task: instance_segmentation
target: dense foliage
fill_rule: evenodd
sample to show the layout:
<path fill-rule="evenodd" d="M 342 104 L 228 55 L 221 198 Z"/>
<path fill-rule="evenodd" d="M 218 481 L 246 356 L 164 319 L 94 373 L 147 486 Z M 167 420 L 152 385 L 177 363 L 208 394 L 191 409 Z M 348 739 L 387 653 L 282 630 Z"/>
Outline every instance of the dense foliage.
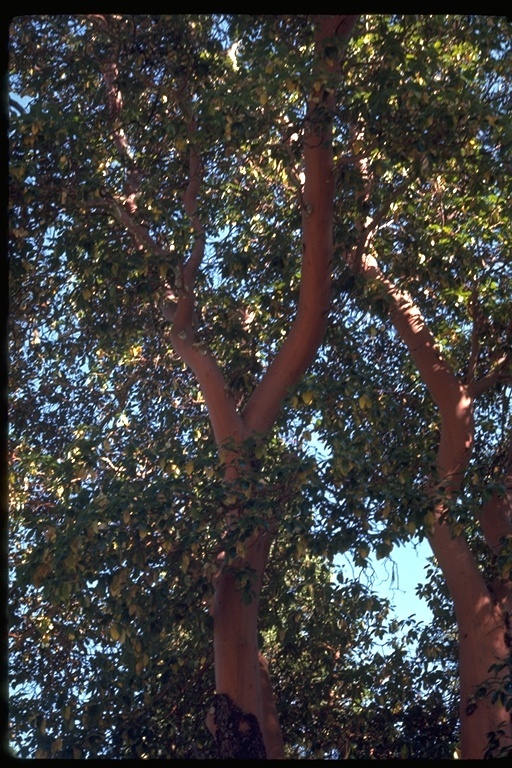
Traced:
<path fill-rule="evenodd" d="M 213 690 L 210 604 L 219 546 L 235 559 L 256 526 L 275 516 L 280 522 L 263 588 L 260 628 L 289 757 L 451 757 L 457 742 L 457 659 L 453 611 L 434 563 L 420 590 L 434 609 L 435 626 L 398 625 L 386 601 L 356 577 L 372 553 L 379 559 L 427 534 L 433 518 L 424 482 L 433 464 L 438 435 L 437 411 L 405 349 L 391 330 L 388 309 L 378 293 L 348 270 L 342 254 L 355 244 L 369 217 L 380 220 L 373 242 L 385 273 L 413 296 L 456 374 L 487 376 L 512 349 L 510 23 L 498 17 L 370 16 L 361 18 L 342 63 L 334 121 L 336 169 L 334 288 L 330 324 L 315 363 L 285 402 L 271 436 L 250 446 L 255 459 L 244 487 L 226 484 L 199 386 L 171 346 L 161 300 L 179 278 L 179 263 L 195 237 L 183 205 L 191 137 L 205 164 L 198 211 L 206 231 L 206 257 L 197 276 L 197 320 L 202 344 L 213 353 L 241 410 L 278 349 L 294 314 L 300 277 L 302 137 L 307 96 L 316 89 L 313 61 L 313 20 L 307 16 L 17 16 L 10 35 L 10 417 L 11 710 L 13 750 L 22 757 L 212 757 L 213 743 L 204 723 Z M 463 494 L 451 511 L 454 530 L 465 530 L 479 564 L 490 579 L 511 565 L 488 555 L 474 516 L 498 483 L 510 429 L 510 370 L 478 401 L 476 445 Z M 225 513 L 242 499 L 250 512 L 226 540 Z M 251 573 L 236 573 L 244 599 L 251 600 Z M 357 570 L 339 572 L 339 554 L 348 553 Z"/>

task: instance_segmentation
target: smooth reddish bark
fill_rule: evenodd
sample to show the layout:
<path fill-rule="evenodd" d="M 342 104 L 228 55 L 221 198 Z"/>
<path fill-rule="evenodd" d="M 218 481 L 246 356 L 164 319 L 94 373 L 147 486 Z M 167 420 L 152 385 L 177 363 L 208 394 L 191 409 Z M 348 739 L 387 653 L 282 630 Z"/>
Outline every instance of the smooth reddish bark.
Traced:
<path fill-rule="evenodd" d="M 171 336 L 175 350 L 194 372 L 201 387 L 219 450 L 226 463 L 226 479 L 233 484 L 240 480 L 240 464 L 236 462 L 243 443 L 249 436 L 266 434 L 273 425 L 289 388 L 297 383 L 314 358 L 325 332 L 330 302 L 333 227 L 334 177 L 330 115 L 335 107 L 335 93 L 331 88 L 323 90 L 308 106 L 304 143 L 304 162 L 305 182 L 300 203 L 302 207 L 303 248 L 300 289 L 297 313 L 286 340 L 250 398 L 243 413 L 239 413 L 218 366 L 208 350 L 197 345 L 192 322 L 194 303 L 194 279 L 203 255 L 204 234 L 196 212 L 202 166 L 193 146 L 194 124 L 190 126 L 191 147 L 189 184 L 185 194 L 185 207 L 197 234 L 192 254 L 183 267 L 181 290 L 177 296 L 177 306 Z M 259 722 L 268 759 L 284 758 L 284 749 L 267 667 L 260 657 L 257 638 L 259 595 L 272 537 L 269 531 L 255 533 L 238 565 L 249 565 L 255 572 L 254 597 L 251 603 L 243 604 L 232 569 L 221 569 L 215 584 L 214 611 L 214 645 L 216 690 L 218 694 L 226 694 L 245 713 L 254 714 Z M 357 20 L 357 16 L 323 16 L 318 19 L 315 36 L 317 73 L 326 80 L 336 71 L 337 63 L 322 56 L 325 40 L 337 37 L 343 42 L 347 41 Z M 243 515 L 242 509 L 226 520 L 227 527 L 237 515 Z"/>
<path fill-rule="evenodd" d="M 441 430 L 436 460 L 436 474 L 431 478 L 429 489 L 435 503 L 436 521 L 429 535 L 429 541 L 447 584 L 454 606 L 458 628 L 460 673 L 461 756 L 467 759 L 481 759 L 488 744 L 487 734 L 502 727 L 506 738 L 512 738 L 511 715 L 499 704 L 492 704 L 489 697 L 473 702 L 476 691 L 490 676 L 489 669 L 492 664 L 504 662 L 510 654 L 509 616 L 512 609 L 511 583 L 501 580 L 495 585 L 487 585 L 463 533 L 455 537 L 443 518 L 448 509 L 448 502 L 456 499 L 469 462 L 474 438 L 473 399 L 494 383 L 504 368 L 505 358 L 497 362 L 498 366 L 485 380 L 461 382 L 436 349 L 435 341 L 418 309 L 408 295 L 402 292 L 380 271 L 376 258 L 361 247 L 347 256 L 347 263 L 381 289 L 390 304 L 390 316 L 399 336 L 408 349 L 422 378 L 439 410 Z M 492 552 L 498 555 L 504 538 L 511 535 L 512 493 L 512 454 L 509 453 L 507 481 L 510 490 L 503 497 L 492 497 L 482 511 L 480 519 L 483 534 Z"/>
<path fill-rule="evenodd" d="M 284 757 L 284 744 L 274 695 L 269 672 L 269 665 L 267 660 L 260 652 L 259 656 L 260 676 L 260 681 L 262 697 L 263 717 L 263 728 L 265 735 L 267 756 L 274 759 Z"/>

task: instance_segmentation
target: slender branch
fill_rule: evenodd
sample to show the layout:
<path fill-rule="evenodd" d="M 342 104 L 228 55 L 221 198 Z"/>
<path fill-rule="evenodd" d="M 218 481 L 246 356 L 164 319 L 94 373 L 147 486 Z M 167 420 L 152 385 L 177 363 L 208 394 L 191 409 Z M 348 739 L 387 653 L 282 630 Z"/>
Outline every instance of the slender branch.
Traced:
<path fill-rule="evenodd" d="M 499 358 L 489 372 L 476 381 L 471 384 L 470 391 L 473 397 L 476 398 L 491 389 L 498 380 L 503 380 L 508 382 L 512 381 L 512 352 L 507 352 Z"/>
<path fill-rule="evenodd" d="M 136 198 L 141 186 L 142 177 L 137 168 L 132 156 L 128 141 L 120 120 L 123 108 L 123 100 L 122 93 L 118 85 L 118 69 L 117 64 L 112 58 L 103 65 L 102 70 L 107 92 L 109 110 L 112 127 L 113 140 L 120 156 L 124 162 L 127 170 L 126 191 L 123 202 L 131 214 L 135 213 L 137 209 Z"/>
<path fill-rule="evenodd" d="M 408 189 L 409 189 L 415 180 L 413 177 L 406 177 L 401 183 L 397 185 L 393 191 L 388 196 L 379 209 L 375 213 L 365 229 L 368 234 L 376 229 L 387 214 L 392 204 Z"/>
<path fill-rule="evenodd" d="M 113 463 L 108 457 L 104 456 L 100 456 L 99 459 L 103 461 L 112 469 L 117 473 L 122 473 L 124 468 L 120 467 L 116 467 Z"/>
<path fill-rule="evenodd" d="M 112 60 L 105 62 L 102 68 L 103 77 L 105 82 L 107 93 L 110 118 L 114 125 L 113 130 L 113 136 L 116 147 L 121 157 L 127 158 L 131 158 L 128 143 L 123 128 L 118 126 L 123 107 L 123 101 L 122 94 L 117 85 L 118 69 L 115 61 Z"/>
<path fill-rule="evenodd" d="M 220 369 L 205 345 L 196 342 L 193 324 L 194 302 L 194 282 L 204 255 L 205 241 L 204 229 L 197 212 L 197 200 L 202 180 L 202 167 L 201 158 L 194 141 L 196 127 L 191 105 L 186 102 L 185 85 L 174 91 L 189 118 L 188 128 L 190 145 L 189 156 L 189 179 L 183 198 L 185 210 L 191 221 L 195 236 L 190 257 L 183 263 L 180 276 L 176 282 L 177 303 L 173 319 L 171 337 L 175 351 L 190 366 L 199 382 L 210 417 L 216 440 L 220 446 L 226 439 L 243 435 L 243 426 Z M 115 217 L 134 237 L 139 246 L 167 259 L 171 255 L 152 238 L 147 228 L 133 220 L 137 209 L 136 197 L 140 187 L 142 178 L 132 157 L 128 141 L 121 124 L 123 100 L 117 81 L 118 71 L 116 61 L 112 56 L 104 65 L 102 70 L 106 87 L 114 144 L 127 169 L 125 194 L 121 199 L 104 195 L 101 205 L 111 211 Z M 108 28 L 108 18 L 100 16 L 91 18 L 93 22 Z"/>
<path fill-rule="evenodd" d="M 369 250 L 374 236 L 381 222 L 387 214 L 393 202 L 401 196 L 411 185 L 416 180 L 414 176 L 406 176 L 402 182 L 398 184 L 388 196 L 379 209 L 370 217 L 367 212 L 365 220 L 355 220 L 356 227 L 360 232 L 356 246 L 354 264 L 359 267 L 363 254 Z M 358 202 L 362 209 L 368 212 L 371 204 L 371 196 L 374 180 L 374 174 L 369 165 L 370 153 L 367 151 L 358 153 L 354 158 L 354 164 L 359 167 L 364 186 L 357 196 Z M 357 141 L 363 141 L 366 145 L 364 125 L 353 125 L 351 131 L 353 145 Z"/>
<path fill-rule="evenodd" d="M 113 52 L 102 67 L 102 72 L 107 94 L 108 108 L 112 129 L 112 137 L 119 156 L 126 169 L 126 180 L 124 193 L 120 196 L 104 194 L 103 198 L 107 207 L 118 221 L 132 234 L 139 248 L 146 248 L 151 252 L 163 257 L 169 257 L 168 251 L 157 244 L 155 240 L 151 237 L 147 228 L 135 221 L 133 217 L 137 211 L 137 198 L 142 182 L 142 175 L 133 158 L 121 120 L 124 105 L 123 96 L 118 83 L 118 67 Z M 93 24 L 100 27 L 104 30 L 109 28 L 109 17 L 102 15 L 88 15 Z"/>
<path fill-rule="evenodd" d="M 189 178 L 183 199 L 185 210 L 190 219 L 195 235 L 194 241 L 190 257 L 183 266 L 182 273 L 182 293 L 181 298 L 178 302 L 177 315 L 175 319 L 175 327 L 180 330 L 190 323 L 194 309 L 194 285 L 196 276 L 204 257 L 205 243 L 205 234 L 203 225 L 197 212 L 197 200 L 203 176 L 203 170 L 200 155 L 193 141 L 196 128 L 195 118 L 193 116 L 189 123 L 190 148 L 189 153 Z"/>
<path fill-rule="evenodd" d="M 479 352 L 480 348 L 480 333 L 479 335 L 481 314 L 478 302 L 478 290 L 476 285 L 473 290 L 470 305 L 470 309 L 472 317 L 471 345 L 467 377 L 468 384 L 472 385 L 475 379 Z"/>
<path fill-rule="evenodd" d="M 26 111 L 22 104 L 17 101 L 14 97 L 10 96 L 9 97 L 9 106 L 15 109 L 21 114 L 26 114 Z"/>
<path fill-rule="evenodd" d="M 367 252 L 359 259 L 354 249 L 344 256 L 346 261 L 351 269 L 362 274 L 368 282 L 378 286 L 386 297 L 390 307 L 390 317 L 400 337 L 407 347 L 419 371 L 422 378 L 438 407 L 444 411 L 447 403 L 447 393 L 452 393 L 454 399 L 459 398 L 461 386 L 451 368 L 436 349 L 436 340 L 428 328 L 422 315 L 409 294 L 398 289 L 381 271 L 375 257 Z"/>
<path fill-rule="evenodd" d="M 375 235 L 380 224 L 389 211 L 390 208 L 394 201 L 400 197 L 406 190 L 410 188 L 415 179 L 412 177 L 406 177 L 402 183 L 398 184 L 396 188 L 391 192 L 378 210 L 374 213 L 373 217 L 367 217 L 366 221 L 361 227 L 361 231 L 358 238 L 352 260 L 354 264 L 360 266 L 364 253 L 369 250 L 373 241 Z M 336 250 L 341 245 L 337 243 Z"/>
<path fill-rule="evenodd" d="M 149 252 L 167 259 L 170 255 L 169 250 L 164 248 L 157 243 L 155 239 L 151 236 L 147 227 L 136 222 L 130 212 L 124 206 L 122 202 L 104 193 L 102 203 L 95 202 L 93 207 L 102 207 L 109 211 L 119 223 L 123 225 L 133 236 L 138 247 L 147 249 Z"/>
<path fill-rule="evenodd" d="M 192 114 L 189 120 L 189 179 L 183 198 L 185 210 L 191 222 L 195 236 L 190 256 L 182 266 L 181 278 L 177 287 L 177 300 L 171 333 L 173 346 L 178 355 L 188 364 L 195 374 L 202 391 L 217 444 L 221 447 L 228 440 L 239 442 L 245 437 L 244 426 L 241 418 L 237 412 L 235 403 L 220 368 L 205 344 L 196 341 L 193 323 L 195 298 L 194 285 L 198 270 L 204 258 L 205 242 L 205 232 L 197 210 L 197 202 L 203 176 L 203 169 L 200 155 L 194 141 L 196 126 L 195 118 Z"/>

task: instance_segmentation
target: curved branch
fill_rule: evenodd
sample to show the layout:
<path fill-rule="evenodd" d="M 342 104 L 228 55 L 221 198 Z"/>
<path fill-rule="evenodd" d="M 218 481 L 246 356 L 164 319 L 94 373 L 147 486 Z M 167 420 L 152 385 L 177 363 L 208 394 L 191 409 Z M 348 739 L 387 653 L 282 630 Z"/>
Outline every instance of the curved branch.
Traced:
<path fill-rule="evenodd" d="M 101 203 L 96 202 L 90 207 L 100 207 L 109 211 L 119 223 L 123 225 L 127 231 L 131 233 L 138 247 L 147 249 L 151 253 L 155 254 L 166 259 L 170 257 L 170 252 L 158 244 L 155 239 L 151 236 L 147 227 L 135 221 L 131 214 L 125 206 L 114 198 L 110 197 L 105 194 Z"/>
<path fill-rule="evenodd" d="M 126 178 L 125 187 L 122 195 L 104 196 L 104 206 L 109 209 L 117 220 L 133 235 L 137 245 L 141 248 L 146 248 L 157 255 L 165 257 L 169 255 L 167 250 L 160 247 L 150 235 L 148 229 L 135 221 L 133 217 L 137 211 L 137 198 L 142 182 L 142 175 L 133 158 L 121 121 L 124 104 L 123 97 L 118 81 L 118 67 L 115 55 L 111 53 L 101 67 L 107 95 L 108 110 L 113 140 L 119 156 L 126 170 Z M 109 16 L 93 14 L 88 16 L 93 24 L 108 30 L 109 24 Z"/>
<path fill-rule="evenodd" d="M 194 143 L 194 136 L 196 127 L 195 118 L 191 117 L 189 123 L 190 148 L 189 153 L 189 179 L 183 198 L 185 210 L 191 222 L 195 235 L 191 253 L 181 270 L 181 276 L 177 283 L 177 300 L 171 333 L 171 337 L 174 349 L 181 358 L 193 371 L 202 391 L 217 445 L 221 446 L 229 440 L 237 443 L 244 438 L 244 424 L 236 409 L 236 405 L 219 366 L 205 345 L 195 340 L 195 333 L 193 320 L 195 299 L 194 286 L 196 275 L 204 257 L 205 243 L 204 228 L 197 211 L 197 201 L 203 176 L 201 157 Z"/>
<path fill-rule="evenodd" d="M 189 179 L 183 198 L 184 207 L 193 227 L 195 237 L 190 256 L 182 265 L 180 274 L 176 281 L 176 304 L 171 332 L 171 338 L 175 351 L 192 369 L 201 388 L 209 414 L 216 440 L 219 445 L 229 438 L 233 439 L 243 434 L 243 426 L 221 371 L 216 362 L 205 346 L 196 342 L 193 325 L 194 307 L 194 281 L 204 256 L 205 242 L 204 229 L 197 212 L 197 201 L 203 174 L 201 158 L 194 142 L 196 126 L 195 120 L 182 88 L 176 95 L 183 101 L 184 111 L 189 116 L 188 129 L 190 145 L 189 156 Z M 117 82 L 118 71 L 116 60 L 112 57 L 101 67 L 106 87 L 114 144 L 127 169 L 126 192 L 122 199 L 104 197 L 103 205 L 109 209 L 120 223 L 132 234 L 139 245 L 162 257 L 169 258 L 169 252 L 158 245 L 151 236 L 146 228 L 135 221 L 133 216 L 137 210 L 136 197 L 140 187 L 141 179 L 120 121 L 123 108 L 123 98 Z M 100 16 L 101 23 L 106 25 L 106 20 Z"/>
<path fill-rule="evenodd" d="M 190 329 L 194 308 L 195 297 L 194 292 L 194 285 L 196 276 L 204 257 L 205 243 L 205 237 L 204 228 L 197 212 L 197 200 L 203 176 L 203 170 L 200 156 L 193 142 L 193 135 L 195 131 L 195 119 L 191 118 L 189 125 L 190 148 L 189 153 L 189 180 L 183 198 L 185 210 L 191 222 L 194 231 L 195 237 L 190 256 L 182 267 L 181 282 L 177 287 L 179 296 L 174 324 L 177 333 L 186 332 Z"/>
<path fill-rule="evenodd" d="M 123 96 L 118 84 L 118 67 L 116 62 L 113 58 L 103 63 L 102 72 L 106 87 L 110 119 L 112 123 L 112 132 L 114 143 L 120 157 L 123 161 L 127 172 L 125 193 L 123 203 L 132 215 L 137 211 L 136 199 L 141 185 L 141 176 L 134 161 L 124 130 L 121 124 L 121 116 L 123 108 Z"/>
<path fill-rule="evenodd" d="M 512 381 L 512 371 L 511 367 L 512 361 L 512 352 L 508 352 L 502 355 L 489 372 L 471 384 L 470 389 L 471 394 L 475 398 L 486 392 L 499 380 Z"/>
<path fill-rule="evenodd" d="M 206 347 L 187 336 L 185 331 L 177 331 L 173 324 L 171 336 L 175 351 L 194 373 L 200 386 L 208 412 L 217 445 L 221 446 L 228 441 L 241 442 L 246 435 L 242 418 L 237 412 L 235 402 L 226 384 L 224 376 L 217 363 Z"/>
<path fill-rule="evenodd" d="M 441 417 L 445 416 L 460 399 L 463 386 L 459 381 L 451 368 L 436 349 L 436 341 L 419 310 L 409 294 L 400 290 L 382 273 L 374 256 L 366 253 L 358 260 L 354 251 L 345 256 L 347 265 L 364 276 L 367 281 L 378 287 L 384 295 L 390 308 L 390 317 L 397 332 L 409 351 L 427 388 L 440 410 Z"/>
<path fill-rule="evenodd" d="M 435 340 L 419 310 L 410 296 L 396 287 L 381 271 L 375 257 L 367 253 L 359 257 L 356 249 L 345 257 L 348 264 L 381 290 L 390 305 L 390 317 L 399 336 L 408 349 L 421 377 L 439 410 L 441 422 L 441 436 L 436 458 L 437 474 L 431 478 L 429 492 L 433 499 L 437 499 L 435 506 L 436 522 L 428 537 L 434 553 L 442 570 L 456 610 L 459 626 L 467 614 L 467 606 L 477 600 L 488 601 L 490 595 L 464 535 L 453 536 L 450 526 L 444 523 L 443 517 L 447 510 L 447 502 L 458 494 L 470 458 L 474 436 L 473 401 L 467 387 L 459 381 L 452 369 L 437 351 Z"/>
<path fill-rule="evenodd" d="M 471 345 L 468 364 L 467 379 L 468 384 L 472 386 L 475 380 L 477 366 L 480 347 L 480 327 L 481 313 L 478 301 L 478 289 L 475 285 L 473 289 L 471 299 L 469 303 L 469 309 L 472 320 Z"/>
<path fill-rule="evenodd" d="M 308 106 L 304 139 L 304 161 L 305 183 L 302 197 L 303 205 L 302 220 L 303 242 L 302 269 L 297 313 L 287 338 L 247 403 L 243 416 L 248 431 L 264 433 L 273 425 L 283 400 L 292 385 L 296 384 L 314 358 L 325 332 L 330 302 L 331 278 L 331 263 L 333 247 L 334 174 L 332 144 L 332 116 L 336 101 L 335 90 L 327 85 L 338 69 L 340 63 L 325 55 L 326 44 L 336 38 L 342 47 L 349 40 L 358 16 L 321 16 L 315 31 L 315 46 L 316 68 L 321 86 L 311 97 Z"/>
<path fill-rule="evenodd" d="M 14 97 L 10 96 L 9 97 L 9 106 L 15 109 L 21 114 L 26 114 L 26 110 L 21 103 L 17 101 Z"/>

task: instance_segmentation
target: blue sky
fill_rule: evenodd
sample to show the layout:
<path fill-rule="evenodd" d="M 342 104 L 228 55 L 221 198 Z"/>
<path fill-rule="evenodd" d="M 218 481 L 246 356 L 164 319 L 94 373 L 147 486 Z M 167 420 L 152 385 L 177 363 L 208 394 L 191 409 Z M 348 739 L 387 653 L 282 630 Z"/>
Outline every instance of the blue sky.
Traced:
<path fill-rule="evenodd" d="M 340 567 L 346 576 L 358 580 L 363 584 L 367 584 L 374 593 L 389 600 L 392 607 L 394 616 L 399 620 L 404 620 L 412 616 L 418 621 L 428 624 L 432 621 L 432 614 L 425 600 L 418 597 L 416 593 L 417 585 L 425 580 L 425 568 L 428 558 L 432 556 L 432 552 L 427 541 L 418 542 L 413 540 L 402 546 L 395 546 L 389 557 L 379 560 L 371 553 L 368 557 L 366 568 L 360 568 L 355 566 L 349 552 L 335 558 L 335 564 Z"/>
<path fill-rule="evenodd" d="M 391 558 L 372 562 L 376 572 L 374 587 L 379 593 L 387 596 L 395 606 L 397 617 L 402 620 L 414 614 L 417 619 L 429 624 L 432 616 L 425 600 L 419 598 L 415 592 L 418 583 L 423 582 L 425 575 L 424 569 L 428 559 L 432 554 L 428 541 L 424 540 L 420 543 L 411 542 L 404 546 L 394 548 L 391 554 Z M 392 560 L 395 564 L 393 568 Z"/>

